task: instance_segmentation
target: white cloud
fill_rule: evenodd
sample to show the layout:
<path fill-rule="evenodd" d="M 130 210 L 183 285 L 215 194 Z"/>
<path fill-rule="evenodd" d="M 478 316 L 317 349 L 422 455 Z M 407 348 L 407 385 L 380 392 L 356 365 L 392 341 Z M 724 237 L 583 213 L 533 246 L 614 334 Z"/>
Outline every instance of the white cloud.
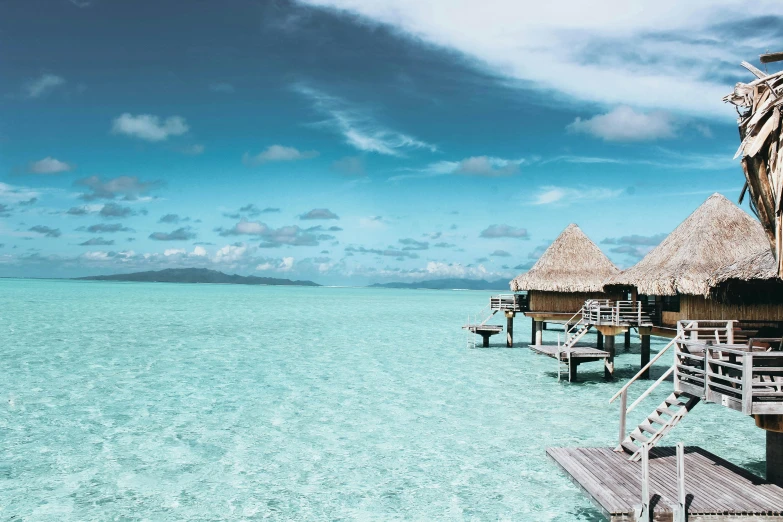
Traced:
<path fill-rule="evenodd" d="M 296 148 L 279 145 L 271 145 L 259 154 L 252 156 L 248 153 L 243 154 L 243 162 L 249 166 L 256 166 L 267 162 L 292 161 L 317 157 L 319 153 L 313 150 L 307 151 L 300 151 Z"/>
<path fill-rule="evenodd" d="M 51 157 L 46 157 L 46 158 L 33 162 L 28 167 L 28 172 L 35 174 L 55 174 L 68 171 L 73 170 L 73 166 L 67 163 Z"/>
<path fill-rule="evenodd" d="M 227 245 L 219 249 L 212 258 L 213 263 L 224 263 L 229 264 L 237 262 L 243 259 L 248 250 L 246 245 L 242 244 L 237 245 Z"/>
<path fill-rule="evenodd" d="M 386 128 L 382 125 L 367 111 L 355 106 L 340 98 L 329 95 L 315 89 L 302 85 L 295 85 L 294 90 L 309 99 L 317 111 L 326 115 L 328 119 L 317 124 L 335 130 L 344 136 L 345 143 L 361 151 L 377 153 L 382 155 L 401 156 L 404 150 L 426 149 L 432 152 L 438 151 L 436 146 L 403 133 Z"/>
<path fill-rule="evenodd" d="M 168 257 L 170 256 L 179 255 L 183 255 L 186 253 L 186 249 L 166 249 L 164 252 L 164 256 Z"/>
<path fill-rule="evenodd" d="M 272 270 L 280 272 L 287 272 L 292 270 L 294 266 L 294 257 L 285 257 L 279 260 L 266 260 L 262 263 L 258 264 L 255 269 L 257 271 L 268 271 Z"/>
<path fill-rule="evenodd" d="M 193 251 L 191 255 L 198 257 L 203 257 L 207 255 L 207 253 L 206 249 L 201 246 L 196 246 Z"/>
<path fill-rule="evenodd" d="M 627 106 L 620 106 L 609 112 L 597 115 L 585 120 L 578 117 L 566 127 L 569 132 L 587 134 L 608 141 L 646 141 L 669 138 L 674 138 L 676 131 L 671 115 L 662 111 L 653 111 L 648 113 L 638 112 Z"/>
<path fill-rule="evenodd" d="M 153 142 L 163 141 L 167 140 L 170 136 L 177 136 L 182 135 L 188 132 L 189 128 L 184 118 L 177 116 L 172 116 L 163 120 L 158 116 L 146 114 L 142 114 L 135 116 L 129 113 L 124 113 L 113 121 L 112 128 L 112 133 L 118 134 L 122 134 Z"/>
<path fill-rule="evenodd" d="M 0 182 L 0 202 L 13 203 L 18 203 L 24 201 L 28 201 L 33 198 L 38 198 L 41 194 L 37 191 L 27 187 L 19 186 L 14 186 Z"/>
<path fill-rule="evenodd" d="M 550 204 L 567 205 L 578 201 L 589 200 L 593 201 L 597 200 L 610 199 L 618 197 L 626 191 L 621 189 L 578 187 L 569 187 L 545 186 L 540 188 L 539 192 L 534 198 L 532 203 L 536 205 L 546 205 Z"/>
<path fill-rule="evenodd" d="M 399 181 L 407 179 L 426 178 L 448 175 L 461 175 L 485 177 L 499 177 L 513 175 L 518 173 L 521 165 L 535 162 L 540 158 L 524 159 L 509 159 L 487 156 L 476 156 L 457 161 L 451 161 L 445 160 L 434 162 L 421 169 L 405 169 L 413 173 L 392 176 L 386 181 Z"/>
<path fill-rule="evenodd" d="M 209 85 L 209 89 L 214 92 L 222 93 L 226 94 L 230 94 L 235 92 L 235 88 L 232 84 L 225 82 L 216 82 Z"/>
<path fill-rule="evenodd" d="M 44 74 L 37 79 L 29 81 L 25 86 L 25 93 L 28 98 L 38 98 L 46 94 L 55 88 L 65 83 L 65 79 L 59 76 L 51 74 Z"/>
<path fill-rule="evenodd" d="M 731 121 L 735 116 L 720 100 L 730 91 L 734 82 L 723 73 L 743 73 L 734 64 L 753 56 L 775 36 L 762 28 L 741 34 L 736 31 L 728 32 L 727 27 L 741 27 L 741 21 L 783 14 L 783 3 L 772 0 L 761 0 L 751 3 L 740 0 L 718 0 L 711 2 L 684 2 L 676 0 L 599 0 L 592 2 L 565 0 L 532 3 L 503 0 L 462 1 L 444 0 L 298 0 L 303 3 L 344 12 L 392 27 L 405 36 L 461 53 L 470 61 L 482 64 L 527 88 L 533 85 L 556 103 L 558 95 L 611 106 L 622 104 L 651 109 L 664 109 Z"/>

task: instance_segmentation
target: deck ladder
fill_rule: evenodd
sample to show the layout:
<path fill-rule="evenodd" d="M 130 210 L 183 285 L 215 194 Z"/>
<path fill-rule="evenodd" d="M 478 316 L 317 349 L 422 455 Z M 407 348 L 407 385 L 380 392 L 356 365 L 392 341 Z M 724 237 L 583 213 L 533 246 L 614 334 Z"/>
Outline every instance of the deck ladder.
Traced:
<path fill-rule="evenodd" d="M 629 460 L 638 461 L 641 456 L 641 449 L 644 444 L 648 444 L 652 448 L 697 405 L 702 397 L 679 391 L 674 391 L 638 426 L 631 433 L 626 433 L 626 417 L 633 409 L 675 371 L 674 364 L 656 380 L 651 386 L 627 408 L 627 400 L 628 388 L 664 354 L 673 346 L 684 340 L 684 334 L 680 331 L 666 346 L 610 399 L 610 403 L 619 397 L 621 398 L 620 411 L 620 431 L 619 444 L 614 451 L 630 453 Z"/>

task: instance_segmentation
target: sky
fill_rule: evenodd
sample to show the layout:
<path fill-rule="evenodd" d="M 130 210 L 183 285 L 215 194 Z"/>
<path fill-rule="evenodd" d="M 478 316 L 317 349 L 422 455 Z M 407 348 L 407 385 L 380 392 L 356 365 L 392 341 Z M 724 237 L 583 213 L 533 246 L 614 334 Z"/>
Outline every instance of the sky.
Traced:
<path fill-rule="evenodd" d="M 733 157 L 739 143 L 734 109 L 720 100 L 739 82 L 754 78 L 738 64 L 745 59 L 759 67 L 758 54 L 783 49 L 783 5 L 779 2 L 572 1 L 524 2 L 493 0 L 303 0 L 299 1 L 31 0 L 0 4 L 0 277 L 69 277 L 185 267 L 206 267 L 230 273 L 311 280 L 332 286 L 447 278 L 509 279 L 530 267 L 568 223 L 576 222 L 620 268 L 636 263 L 714 191 L 737 201 L 743 182 L 741 167 Z"/>

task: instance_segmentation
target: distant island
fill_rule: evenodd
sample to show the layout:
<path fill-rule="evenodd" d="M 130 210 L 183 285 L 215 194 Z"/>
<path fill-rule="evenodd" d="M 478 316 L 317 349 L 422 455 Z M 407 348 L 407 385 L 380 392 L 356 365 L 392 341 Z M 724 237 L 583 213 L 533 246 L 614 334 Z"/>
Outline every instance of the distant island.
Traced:
<path fill-rule="evenodd" d="M 219 271 L 202 268 L 184 268 L 180 269 L 165 269 L 157 271 L 150 271 L 122 274 L 91 276 L 74 278 L 80 280 L 116 281 L 143 282 L 190 283 L 224 284 L 260 285 L 283 286 L 321 286 L 315 282 L 265 277 L 230 275 Z"/>
<path fill-rule="evenodd" d="M 409 283 L 398 282 L 384 283 L 376 283 L 369 286 L 373 288 L 417 289 L 452 290 L 456 289 L 463 290 L 504 290 L 509 291 L 509 280 L 505 279 L 493 281 L 451 278 L 453 279 L 447 279 L 427 280 Z"/>

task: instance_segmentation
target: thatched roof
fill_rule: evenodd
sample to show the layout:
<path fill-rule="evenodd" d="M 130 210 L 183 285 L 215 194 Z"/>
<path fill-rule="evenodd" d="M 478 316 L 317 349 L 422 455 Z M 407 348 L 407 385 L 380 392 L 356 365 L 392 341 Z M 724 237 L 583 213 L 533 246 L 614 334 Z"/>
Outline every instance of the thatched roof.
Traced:
<path fill-rule="evenodd" d="M 731 280 L 742 281 L 768 281 L 777 280 L 777 262 L 770 248 L 765 249 L 753 252 L 739 260 L 729 264 L 716 271 L 708 280 L 709 287 L 714 287 L 720 284 Z"/>
<path fill-rule="evenodd" d="M 769 251 L 770 247 L 762 226 L 753 218 L 720 194 L 716 193 L 711 196 L 683 222 L 660 244 L 638 263 L 607 282 L 607 286 L 635 286 L 640 294 L 655 295 L 667 295 L 684 294 L 709 296 L 712 285 L 710 278 L 726 267 L 747 260 L 749 256 Z"/>
<path fill-rule="evenodd" d="M 576 224 L 570 224 L 547 249 L 529 271 L 522 274 L 510 282 L 512 291 L 532 290 L 574 293 L 579 292 L 597 292 L 602 291 L 603 284 L 606 279 L 619 273 L 619 270 L 605 255 L 581 230 Z"/>

